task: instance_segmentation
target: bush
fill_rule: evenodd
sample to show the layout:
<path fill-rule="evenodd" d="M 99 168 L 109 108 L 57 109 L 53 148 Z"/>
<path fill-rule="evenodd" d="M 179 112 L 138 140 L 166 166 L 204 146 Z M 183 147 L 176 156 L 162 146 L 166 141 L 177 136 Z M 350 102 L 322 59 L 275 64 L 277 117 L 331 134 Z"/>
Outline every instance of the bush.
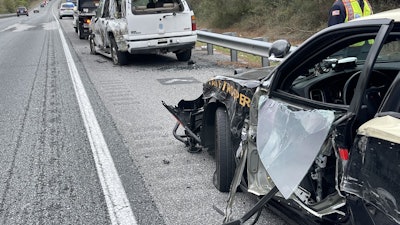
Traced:
<path fill-rule="evenodd" d="M 16 0 L 18 1 L 12 0 L 0 0 L 0 13 L 15 13 L 18 6 L 25 6 L 29 8 L 29 4 L 35 0 Z"/>
<path fill-rule="evenodd" d="M 249 0 L 245 1 L 237 0 L 224 1 L 206 0 L 188 0 L 195 12 L 198 24 L 198 27 L 202 27 L 210 29 L 219 29 L 227 31 L 242 32 L 254 32 L 254 35 L 261 36 L 268 36 L 273 39 L 276 37 L 298 40 L 303 40 L 317 31 L 327 26 L 329 10 L 334 1 L 316 0 Z M 370 0 L 374 13 L 400 7 L 400 1 L 396 0 Z"/>

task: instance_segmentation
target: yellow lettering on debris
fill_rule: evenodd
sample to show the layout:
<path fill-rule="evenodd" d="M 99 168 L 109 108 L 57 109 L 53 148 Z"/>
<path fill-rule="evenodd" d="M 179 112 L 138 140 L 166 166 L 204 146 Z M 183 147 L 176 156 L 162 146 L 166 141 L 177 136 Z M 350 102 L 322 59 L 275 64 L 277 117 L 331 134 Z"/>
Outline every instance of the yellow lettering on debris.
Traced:
<path fill-rule="evenodd" d="M 240 98 L 239 103 L 240 105 L 250 107 L 250 103 L 251 99 L 248 97 L 242 94 L 240 94 Z"/>
<path fill-rule="evenodd" d="M 217 88 L 224 92 L 228 93 L 230 95 L 236 100 L 238 100 L 239 104 L 244 107 L 250 107 L 250 104 L 251 98 L 241 93 L 239 93 L 238 89 L 236 89 L 234 85 L 227 83 L 229 82 L 218 80 L 211 80 L 207 82 L 209 83 L 208 84 Z"/>

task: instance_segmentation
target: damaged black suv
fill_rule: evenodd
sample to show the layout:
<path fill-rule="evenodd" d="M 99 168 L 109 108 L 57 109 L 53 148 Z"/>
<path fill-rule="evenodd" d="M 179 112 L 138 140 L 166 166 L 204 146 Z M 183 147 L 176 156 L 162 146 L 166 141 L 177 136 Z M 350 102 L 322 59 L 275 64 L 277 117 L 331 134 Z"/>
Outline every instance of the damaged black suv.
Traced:
<path fill-rule="evenodd" d="M 175 137 L 186 144 L 191 151 L 206 149 L 216 157 L 215 186 L 221 191 L 230 191 L 230 197 L 224 221 L 228 224 L 240 224 L 265 206 L 280 210 L 302 224 L 400 224 L 400 218 L 400 74 L 400 9 L 395 9 L 324 29 L 307 40 L 276 67 L 263 68 L 234 75 L 212 77 L 204 86 L 203 92 L 198 99 L 191 101 L 182 100 L 177 106 L 164 105 L 179 120 L 174 130 Z M 260 201 L 253 209 L 238 220 L 233 220 L 230 210 L 237 187 L 260 197 Z M 184 126 L 184 134 L 178 134 L 179 125 Z"/>

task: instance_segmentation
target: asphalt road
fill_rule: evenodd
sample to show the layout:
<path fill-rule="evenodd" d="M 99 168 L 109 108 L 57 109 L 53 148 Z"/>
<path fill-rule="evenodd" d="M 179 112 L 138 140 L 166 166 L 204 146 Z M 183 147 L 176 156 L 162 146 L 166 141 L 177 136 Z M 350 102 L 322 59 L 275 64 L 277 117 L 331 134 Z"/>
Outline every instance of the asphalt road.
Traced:
<path fill-rule="evenodd" d="M 60 38 L 57 30 L 53 28 L 54 20 L 50 15 L 32 15 L 28 17 L 20 17 L 2 19 L 0 25 L 0 72 L 1 76 L 0 101 L 0 125 L 1 129 L 0 156 L 0 224 L 107 224 L 109 219 L 90 148 L 82 122 L 66 64 L 60 59 L 65 58 L 60 47 Z"/>
<path fill-rule="evenodd" d="M 195 99 L 201 94 L 203 82 L 215 75 L 233 73 L 233 68 L 219 63 L 230 59 L 222 55 L 209 56 L 206 52 L 199 49 L 193 51 L 193 64 L 177 61 L 174 55 L 156 55 L 132 56 L 127 66 L 114 66 L 110 59 L 97 55 L 89 55 L 89 41 L 79 39 L 72 26 L 72 18 L 64 18 L 58 22 L 54 14 L 58 1 L 51 1 L 49 5 L 40 9 L 40 14 L 0 19 L 0 209 L 0 224 L 127 224 L 146 224 L 189 225 L 221 224 L 223 217 L 217 210 L 224 210 L 228 195 L 217 191 L 212 183 L 215 160 L 205 152 L 194 154 L 186 152 L 184 144 L 173 138 L 172 131 L 175 121 L 162 105 L 162 99 L 169 104 L 177 104 L 180 99 Z M 239 192 L 234 209 L 234 214 L 237 218 L 257 202 L 255 196 Z M 258 224 L 286 224 L 279 218 L 265 209 Z M 111 164 L 107 159 L 107 150 L 112 158 Z M 84 86 L 80 90 L 79 81 Z M 100 151 L 93 150 L 101 146 Z"/>

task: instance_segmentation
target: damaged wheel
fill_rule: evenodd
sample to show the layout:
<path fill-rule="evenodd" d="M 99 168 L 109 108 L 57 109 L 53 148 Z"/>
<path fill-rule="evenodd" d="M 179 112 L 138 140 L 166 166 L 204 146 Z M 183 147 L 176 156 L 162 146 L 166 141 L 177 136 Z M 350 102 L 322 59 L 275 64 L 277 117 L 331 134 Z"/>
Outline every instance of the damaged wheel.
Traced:
<path fill-rule="evenodd" d="M 230 129 L 229 118 L 226 109 L 222 107 L 218 107 L 215 114 L 215 148 L 216 166 L 216 170 L 214 173 L 213 182 L 215 186 L 219 191 L 224 192 L 229 192 L 231 183 L 232 182 L 236 166 L 234 155 L 234 143 Z"/>
<path fill-rule="evenodd" d="M 126 65 L 128 63 L 127 54 L 127 53 L 119 51 L 118 48 L 118 47 L 114 39 L 112 37 L 111 42 L 111 56 L 114 64 L 117 65 Z"/>

